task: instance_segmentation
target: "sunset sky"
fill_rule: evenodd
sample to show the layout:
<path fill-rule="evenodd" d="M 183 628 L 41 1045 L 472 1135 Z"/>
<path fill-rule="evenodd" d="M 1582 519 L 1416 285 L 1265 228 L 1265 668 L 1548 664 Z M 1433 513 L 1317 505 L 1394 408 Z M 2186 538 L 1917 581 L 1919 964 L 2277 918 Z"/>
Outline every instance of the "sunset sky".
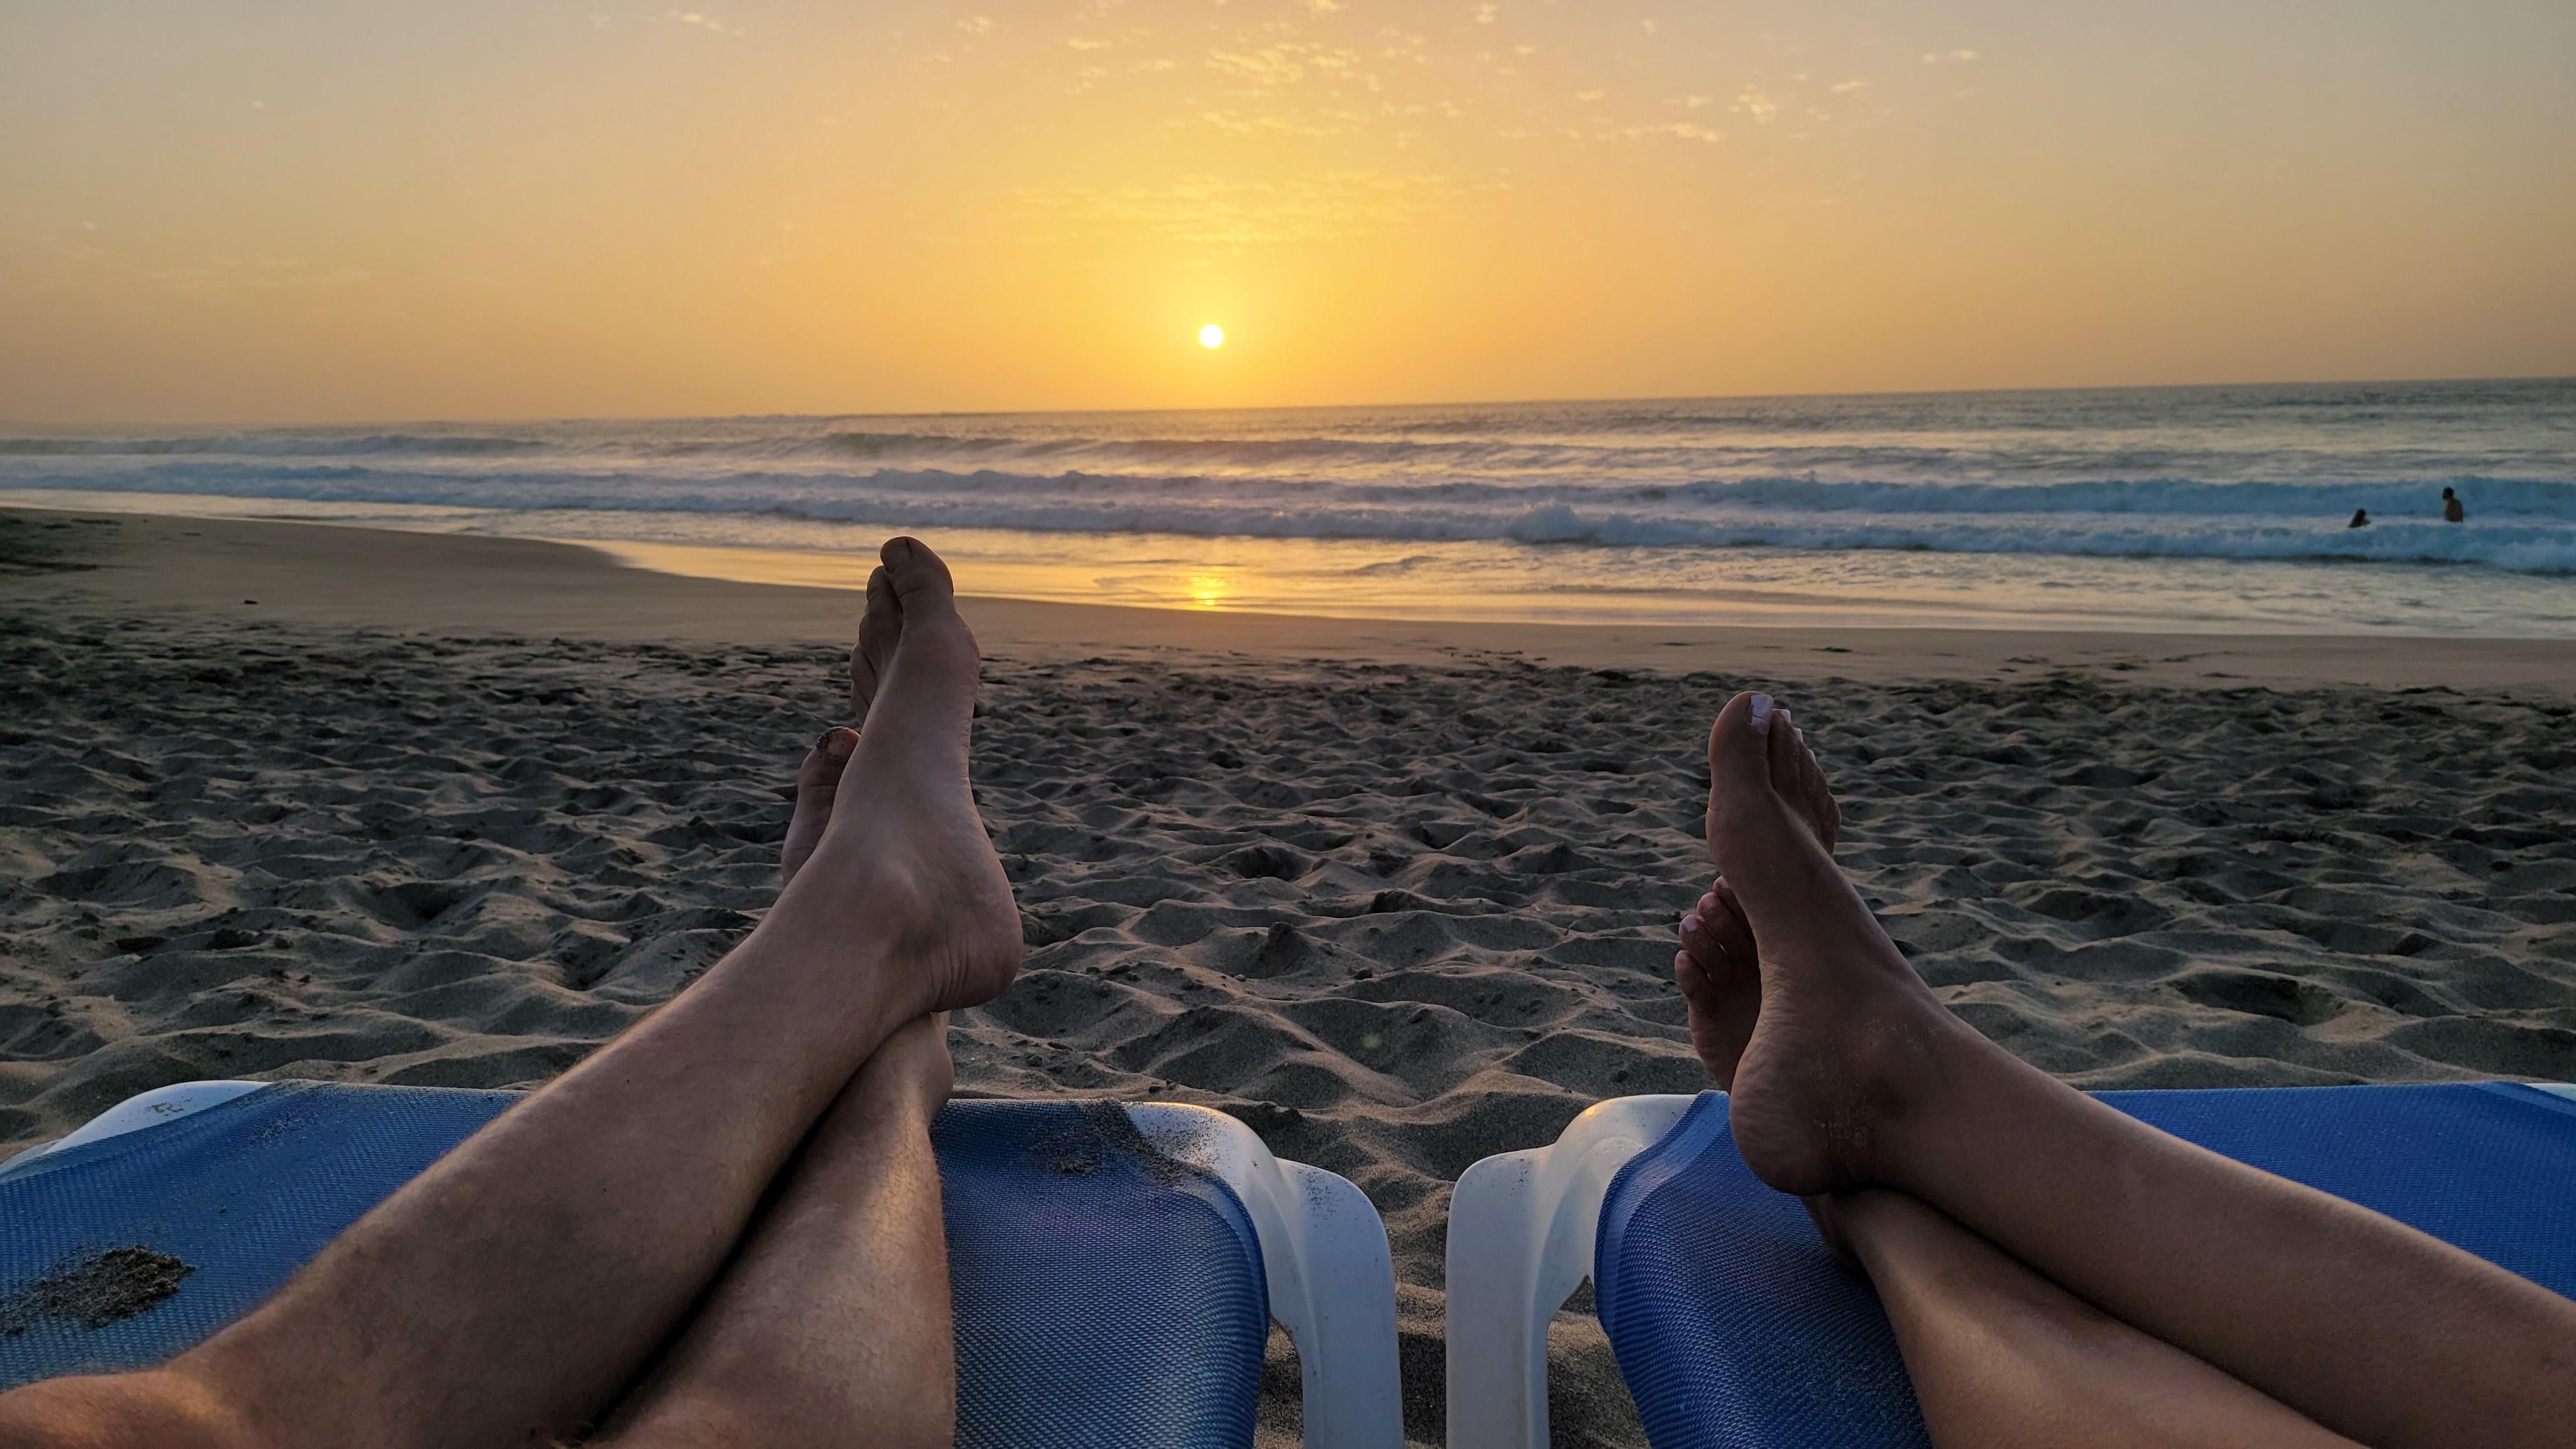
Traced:
<path fill-rule="evenodd" d="M 2576 7 L 2565 0 L 1683 4 L 1665 0 L 1086 0 L 1082 3 L 709 0 L 698 10 L 610 2 L 0 3 L 0 420 L 211 422 L 1284 404 L 2576 373 Z"/>

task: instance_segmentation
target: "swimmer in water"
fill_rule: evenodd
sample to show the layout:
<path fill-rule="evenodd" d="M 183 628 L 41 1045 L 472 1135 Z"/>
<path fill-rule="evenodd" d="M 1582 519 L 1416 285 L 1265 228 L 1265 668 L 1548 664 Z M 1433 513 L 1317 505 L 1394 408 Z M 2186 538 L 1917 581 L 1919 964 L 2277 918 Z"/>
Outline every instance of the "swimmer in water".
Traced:
<path fill-rule="evenodd" d="M 2442 494 L 2444 502 L 2443 513 L 2445 521 L 2452 523 L 2461 523 L 2465 521 L 2465 511 L 2453 488 L 2445 487 Z"/>
<path fill-rule="evenodd" d="M 2363 528 L 2369 526 L 2370 521 L 2367 514 L 2366 509 L 2357 509 L 2348 524 L 2348 528 Z"/>

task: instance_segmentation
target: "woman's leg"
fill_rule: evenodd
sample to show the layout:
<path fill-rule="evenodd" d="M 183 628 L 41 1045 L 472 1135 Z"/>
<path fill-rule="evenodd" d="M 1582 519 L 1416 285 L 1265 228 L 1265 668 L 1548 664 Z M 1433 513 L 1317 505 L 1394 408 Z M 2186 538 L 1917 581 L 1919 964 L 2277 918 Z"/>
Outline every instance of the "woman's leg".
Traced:
<path fill-rule="evenodd" d="M 607 1442 L 619 1449 L 827 1449 L 859 1438 L 890 1449 L 947 1449 L 954 1437 L 953 1335 L 938 1172 L 927 1131 L 952 1082 L 942 1017 L 918 1020 L 888 1039 L 828 1111 L 681 1340 L 619 1410 Z"/>
<path fill-rule="evenodd" d="M 1812 820 L 1823 780 L 1796 727 L 1763 696 L 1738 696 L 1712 726 L 1708 832 L 1713 855 L 1749 936 L 1747 960 L 1713 977 L 1683 956 L 1677 966 L 1696 1012 L 1749 982 L 1759 1001 L 1750 1037 L 1726 1066 L 1735 1139 L 1750 1166 L 1775 1188 L 1806 1195 L 1877 1184 L 1915 1196 L 2074 1294 L 2355 1439 L 2390 1449 L 2462 1444 L 2557 1444 L 2576 1420 L 2576 1303 L 2378 1214 L 2192 1146 L 2102 1105 L 2014 1058 L 1944 1011 L 1839 873 Z"/>
<path fill-rule="evenodd" d="M 1824 1227 L 1868 1273 L 1887 1313 L 1937 1449 L 2051 1449 L 2078 1443 L 2096 1449 L 2357 1449 L 2353 1444 L 2212 1366 L 2097 1310 L 1916 1199 L 1882 1189 L 1865 1189 L 1812 1202 Z"/>

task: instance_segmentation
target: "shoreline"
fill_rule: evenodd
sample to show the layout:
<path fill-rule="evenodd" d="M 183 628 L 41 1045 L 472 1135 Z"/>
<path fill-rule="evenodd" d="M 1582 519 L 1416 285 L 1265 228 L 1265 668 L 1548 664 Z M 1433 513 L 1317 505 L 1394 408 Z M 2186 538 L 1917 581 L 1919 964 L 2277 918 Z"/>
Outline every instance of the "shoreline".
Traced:
<path fill-rule="evenodd" d="M 1055 602 L 976 596 L 964 578 L 970 615 L 988 653 L 1047 662 L 1112 656 L 1191 664 L 1332 660 L 1399 664 L 1508 662 L 1673 674 L 1707 671 L 1796 679 L 2015 681 L 2064 674 L 2199 688 L 2435 688 L 2576 696 L 2576 641 L 2431 635 L 2314 635 L 1809 625 L 1537 624 L 1387 620 Z M 851 589 L 739 582 L 637 569 L 590 545 L 302 522 L 24 508 L 0 509 L 0 608 L 95 616 L 153 612 L 442 635 L 749 643 L 846 640 L 858 606 Z"/>

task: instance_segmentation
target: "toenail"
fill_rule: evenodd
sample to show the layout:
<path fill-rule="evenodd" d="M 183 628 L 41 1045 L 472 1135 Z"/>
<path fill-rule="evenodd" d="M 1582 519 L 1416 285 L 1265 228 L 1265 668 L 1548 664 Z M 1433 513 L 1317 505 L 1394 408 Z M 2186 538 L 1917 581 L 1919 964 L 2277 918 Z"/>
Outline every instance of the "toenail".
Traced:
<path fill-rule="evenodd" d="M 1772 698 L 1766 693 L 1757 692 L 1751 698 L 1749 722 L 1756 731 L 1768 732 L 1772 710 Z"/>
<path fill-rule="evenodd" d="M 1682 930 L 1687 933 L 1695 933 L 1701 929 L 1701 918 L 1695 914 L 1684 916 L 1682 923 Z"/>

